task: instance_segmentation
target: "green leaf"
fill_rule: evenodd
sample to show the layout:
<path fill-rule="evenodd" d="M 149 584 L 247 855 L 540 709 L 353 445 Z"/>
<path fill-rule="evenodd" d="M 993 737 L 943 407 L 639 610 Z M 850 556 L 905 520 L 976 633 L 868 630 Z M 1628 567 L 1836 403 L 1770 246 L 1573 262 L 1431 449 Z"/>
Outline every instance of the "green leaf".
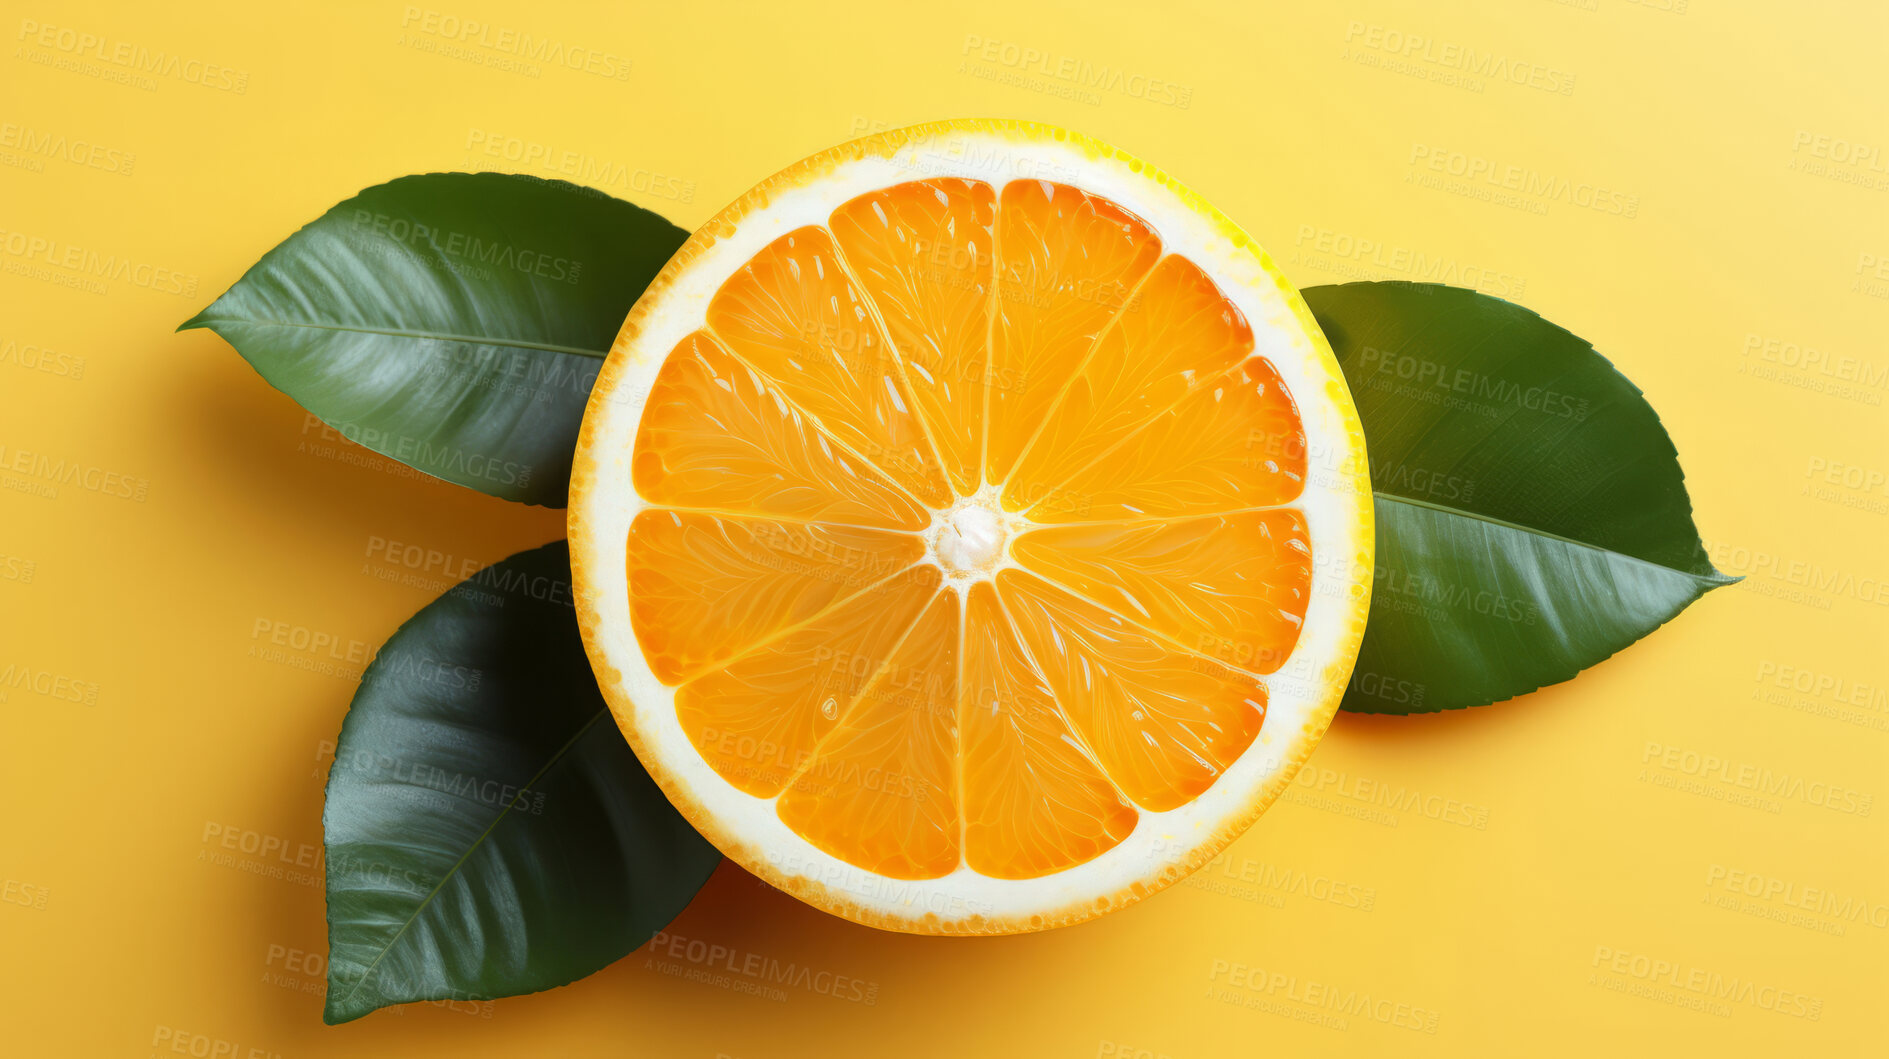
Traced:
<path fill-rule="evenodd" d="M 720 860 L 718 852 L 689 827 L 642 768 L 617 728 L 596 686 L 571 604 L 568 547 L 561 542 L 511 557 L 458 585 L 414 616 L 384 645 L 365 674 L 342 728 L 327 788 L 324 816 L 330 954 L 326 1022 L 347 1022 L 388 1004 L 422 1000 L 474 1000 L 548 989 L 591 973 L 640 946 L 686 906 Z"/>
<path fill-rule="evenodd" d="M 228 341 L 266 380 L 356 443 L 438 477 L 511 500 L 551 506 L 564 505 L 576 435 L 595 374 L 632 305 L 688 234 L 656 214 L 577 185 L 512 174 L 438 173 L 400 178 L 342 202 L 265 255 L 232 288 L 178 330 L 207 326 Z"/>
<path fill-rule="evenodd" d="M 1644 396 L 1587 342 L 1519 306 L 1465 289 L 1403 282 L 1366 282 L 1309 288 L 1303 292 L 1345 371 L 1366 433 L 1377 521 L 1377 565 L 1369 624 L 1343 708 L 1359 712 L 1410 713 L 1483 705 L 1565 680 L 1648 634 L 1710 589 L 1734 582 L 1711 567 L 1698 536 L 1674 446 Z"/>

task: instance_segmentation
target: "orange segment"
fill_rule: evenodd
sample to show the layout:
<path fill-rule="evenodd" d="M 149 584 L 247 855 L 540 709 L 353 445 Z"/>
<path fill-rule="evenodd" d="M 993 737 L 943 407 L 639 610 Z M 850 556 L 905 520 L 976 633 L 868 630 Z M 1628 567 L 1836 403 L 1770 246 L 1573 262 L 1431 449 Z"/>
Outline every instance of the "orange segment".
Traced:
<path fill-rule="evenodd" d="M 877 306 L 889 336 L 905 366 L 905 379 L 933 436 L 953 487 L 962 494 L 976 490 L 980 472 L 984 392 L 994 269 L 993 249 L 996 197 L 991 185 L 973 180 L 939 179 L 901 184 L 851 201 L 835 212 L 830 220 L 833 236 L 866 293 Z"/>
<path fill-rule="evenodd" d="M 922 559 L 925 547 L 916 536 L 874 530 L 715 516 L 701 513 L 648 510 L 633 519 L 627 546 L 631 621 L 654 674 L 669 685 L 729 659 L 788 625 L 811 619 L 834 602 L 882 580 Z"/>
<path fill-rule="evenodd" d="M 1181 652 L 1137 630 L 1120 619 L 1026 573 L 1007 569 L 996 577 L 1001 596 L 1040 672 L 1047 676 L 1059 704 L 1115 785 L 1139 806 L 1162 812 L 1192 802 L 1253 744 L 1264 717 L 1267 691 L 1259 681 L 1197 655 Z"/>
<path fill-rule="evenodd" d="M 1091 357 L 1058 400 L 1046 424 L 1005 486 L 1005 507 L 1022 511 L 1044 497 L 1132 430 L 1239 363 L 1253 349 L 1253 335 L 1245 319 L 1198 266 L 1181 256 L 1165 257 L 1144 282 L 1135 297 L 1097 341 Z"/>
<path fill-rule="evenodd" d="M 648 399 L 638 433 L 632 474 L 638 494 L 654 504 L 715 509 L 795 520 L 823 520 L 911 530 L 927 526 L 930 513 L 859 460 L 828 442 L 798 409 L 783 400 L 772 384 L 699 332 L 684 339 L 669 356 Z"/>
<path fill-rule="evenodd" d="M 744 655 L 720 671 L 690 681 L 677 689 L 676 708 L 682 727 L 710 765 L 733 785 L 758 797 L 773 797 L 811 758 L 815 747 L 843 715 L 864 685 L 889 659 L 891 652 L 937 590 L 941 578 L 935 568 L 921 565 L 860 593 L 800 627 Z"/>
<path fill-rule="evenodd" d="M 824 229 L 807 226 L 776 239 L 727 280 L 710 303 L 706 316 L 709 328 L 731 351 L 773 382 L 787 398 L 817 417 L 836 436 L 927 505 L 937 506 L 949 499 L 949 489 L 913 409 L 913 399 L 899 377 L 898 367 L 857 287 L 845 276 L 836 258 L 832 239 Z"/>
<path fill-rule="evenodd" d="M 1039 877 L 1091 860 L 1132 833 L 1139 814 L 1124 801 L 1072 735 L 1043 677 L 1031 668 L 989 582 L 971 587 L 967 601 L 961 722 L 965 863 L 986 876 L 1014 879 Z"/>
<path fill-rule="evenodd" d="M 1306 443 L 1299 412 L 1270 363 L 1258 356 L 1246 359 L 1238 368 L 1203 385 L 1063 483 L 1050 489 L 1027 514 L 1038 522 L 1101 521 L 1214 514 L 1289 503 L 1301 493 L 1306 467 Z"/>
<path fill-rule="evenodd" d="M 806 773 L 794 781 L 776 803 L 779 818 L 809 842 L 859 868 L 897 879 L 932 879 L 951 873 L 961 862 L 956 771 L 958 747 L 957 704 L 959 621 L 956 593 L 939 593 L 889 660 L 869 682 L 829 737 L 820 745 Z"/>
<path fill-rule="evenodd" d="M 1055 527 L 1024 533 L 1013 542 L 1013 554 L 1023 566 L 1187 647 L 1259 673 L 1272 673 L 1285 661 L 1296 644 L 1309 600 L 1313 562 L 1304 519 L 1295 511 L 1273 510 L 1166 522 Z"/>
<path fill-rule="evenodd" d="M 1072 378 L 1098 338 L 1160 256 L 1161 242 L 1143 221 L 1112 202 L 1065 185 L 1021 179 L 1003 187 L 999 217 L 999 315 L 992 340 L 986 478 L 1003 483 L 1019 455 L 1040 426 L 1055 397 Z"/>

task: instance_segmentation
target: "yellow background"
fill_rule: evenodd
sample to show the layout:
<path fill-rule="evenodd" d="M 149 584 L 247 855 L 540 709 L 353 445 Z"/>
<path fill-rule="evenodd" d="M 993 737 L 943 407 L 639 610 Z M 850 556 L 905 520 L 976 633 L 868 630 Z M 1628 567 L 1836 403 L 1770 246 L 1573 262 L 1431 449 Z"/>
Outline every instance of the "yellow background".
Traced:
<path fill-rule="evenodd" d="M 1889 21 L 1874 3 L 1769 4 L 1708 0 L 1163 5 L 982 0 L 945 5 L 641 4 L 338 4 L 322 15 L 270 4 L 11 4 L 0 71 L 0 466 L 0 540 L 0 663 L 35 680 L 0 689 L 0 1000 L 6 1053 L 18 1055 L 480 1055 L 1193 1057 L 1235 1055 L 1864 1054 L 1889 1035 L 1889 702 L 1884 652 L 1889 286 Z M 692 228 L 763 176 L 861 132 L 947 116 L 1019 116 L 1080 128 L 1167 168 L 1253 232 L 1299 284 L 1410 277 L 1418 255 L 1588 337 L 1650 396 L 1681 452 L 1700 526 L 1722 568 L 1747 578 L 1576 681 L 1498 707 L 1409 719 L 1340 717 L 1294 792 L 1202 875 L 1130 910 L 1049 935 L 958 941 L 880 934 L 804 907 L 726 864 L 673 928 L 675 936 L 864 982 L 872 1004 L 803 987 L 757 997 L 741 975 L 699 982 L 687 947 L 638 953 L 571 988 L 483 1005 L 409 1006 L 334 1029 L 320 1024 L 321 888 L 298 877 L 318 847 L 325 757 L 367 654 L 446 580 L 369 554 L 386 540 L 481 564 L 562 536 L 562 517 L 411 477 L 323 432 L 210 332 L 171 333 L 290 231 L 359 188 L 410 172 L 476 167 L 557 172 L 480 153 L 479 143 L 534 145 L 637 184 L 605 187 Z M 452 36 L 468 20 L 602 53 L 595 71 L 526 62 Z M 181 57 L 179 75 L 133 76 L 69 50 L 59 29 Z M 1483 166 L 1601 191 L 1608 207 L 1448 180 L 1450 166 Z M 100 280 L 19 250 L 18 236 L 137 262 L 136 278 Z M 29 470 L 38 455 L 110 473 L 108 488 L 48 484 Z M 1337 1025 L 1306 997 L 1333 988 L 1391 1002 Z M 47 156 L 22 147 L 49 134 L 102 148 Z M 1774 796 L 1739 786 L 1752 774 L 1805 781 Z M 1129 75 L 1095 91 L 1066 76 L 1084 67 Z M 1735 981 L 1753 989 L 1718 1001 L 1684 984 Z M 224 834 L 273 853 L 220 859 Z M 1480 829 L 1425 811 L 1466 804 Z M 1463 69 L 1487 57 L 1516 80 Z"/>

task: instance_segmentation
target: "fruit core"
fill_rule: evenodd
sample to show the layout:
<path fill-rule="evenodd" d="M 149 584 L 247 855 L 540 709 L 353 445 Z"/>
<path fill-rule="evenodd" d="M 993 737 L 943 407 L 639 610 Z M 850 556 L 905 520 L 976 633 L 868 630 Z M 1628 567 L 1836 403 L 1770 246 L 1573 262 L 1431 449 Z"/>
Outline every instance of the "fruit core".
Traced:
<path fill-rule="evenodd" d="M 948 582 L 962 585 L 971 581 L 989 579 L 1008 559 L 1008 542 L 1027 527 L 1027 519 L 1003 510 L 994 487 L 986 487 L 973 495 L 959 498 L 950 506 L 935 513 L 931 530 L 927 535 L 928 556 L 944 573 Z"/>

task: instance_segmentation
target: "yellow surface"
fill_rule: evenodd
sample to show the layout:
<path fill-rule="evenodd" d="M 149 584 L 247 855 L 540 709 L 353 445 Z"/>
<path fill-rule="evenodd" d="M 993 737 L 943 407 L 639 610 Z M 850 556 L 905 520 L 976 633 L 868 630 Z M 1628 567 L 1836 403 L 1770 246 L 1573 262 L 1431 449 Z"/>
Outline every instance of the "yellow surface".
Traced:
<path fill-rule="evenodd" d="M 1148 5 L 973 3 L 913 10 L 878 4 L 817 21 L 798 5 L 364 6 L 318 16 L 267 6 L 14 5 L 0 70 L 0 630 L 0 798 L 0 994 L 9 1055 L 729 1055 L 1204 1056 L 1237 1055 L 1867 1054 L 1889 1034 L 1888 665 L 1883 661 L 1889 454 L 1889 144 L 1881 10 L 1859 3 L 1794 9 L 1719 0 L 1486 0 L 1474 11 L 1368 0 L 1345 8 Z M 316 866 L 324 759 L 361 665 L 395 624 L 472 566 L 561 536 L 562 518 L 402 475 L 321 430 L 209 332 L 170 333 L 287 233 L 356 189 L 406 172 L 477 167 L 575 176 L 694 225 L 767 173 L 855 133 L 959 114 L 1029 117 L 1081 129 L 1162 165 L 1240 222 L 1302 283 L 1436 275 L 1516 299 L 1592 340 L 1650 395 L 1681 451 L 1700 522 L 1721 568 L 1749 577 L 1575 682 L 1497 708 L 1403 720 L 1341 717 L 1286 800 L 1189 884 L 1087 926 L 1007 939 L 923 939 L 850 926 L 724 867 L 662 942 L 577 985 L 533 998 L 383 1012 L 339 1029 L 319 1024 L 325 926 Z M 579 68 L 516 56 L 505 30 L 554 42 Z M 115 66 L 121 48 L 167 57 L 154 75 Z M 66 485 L 44 480 L 60 459 L 84 472 Z M 133 266 L 98 280 L 91 254 Z"/>

